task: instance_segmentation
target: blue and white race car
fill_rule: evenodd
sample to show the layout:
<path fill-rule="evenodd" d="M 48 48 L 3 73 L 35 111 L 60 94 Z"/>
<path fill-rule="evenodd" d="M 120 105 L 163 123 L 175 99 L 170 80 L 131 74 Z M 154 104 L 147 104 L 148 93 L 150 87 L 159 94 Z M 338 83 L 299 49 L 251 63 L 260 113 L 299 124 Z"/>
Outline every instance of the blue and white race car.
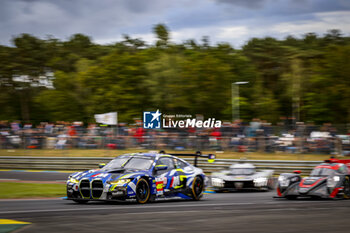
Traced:
<path fill-rule="evenodd" d="M 136 153 L 121 155 L 111 161 L 100 169 L 74 173 L 69 176 L 67 183 L 67 199 L 80 203 L 85 203 L 91 200 L 101 200 L 106 201 L 136 199 L 137 202 L 142 204 L 160 199 L 171 198 L 178 198 L 198 200 L 202 197 L 206 179 L 202 169 L 193 166 L 184 160 L 169 154 L 161 153 Z M 193 154 L 197 159 L 198 154 Z M 214 154 L 209 156 L 213 158 Z"/>

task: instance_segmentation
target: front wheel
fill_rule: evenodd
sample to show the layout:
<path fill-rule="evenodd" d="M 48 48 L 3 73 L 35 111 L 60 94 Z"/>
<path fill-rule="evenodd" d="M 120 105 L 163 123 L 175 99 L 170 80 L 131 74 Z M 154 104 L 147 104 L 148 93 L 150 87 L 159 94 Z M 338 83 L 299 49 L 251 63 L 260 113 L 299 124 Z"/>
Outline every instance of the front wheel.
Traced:
<path fill-rule="evenodd" d="M 203 180 L 201 177 L 197 176 L 196 176 L 193 181 L 192 186 L 192 199 L 198 201 L 202 197 L 204 189 L 204 185 Z"/>
<path fill-rule="evenodd" d="M 349 177 L 345 177 L 344 184 L 344 193 L 343 195 L 345 199 L 349 199 L 350 197 L 350 182 Z"/>
<path fill-rule="evenodd" d="M 140 178 L 137 183 L 136 186 L 136 201 L 141 204 L 147 203 L 150 199 L 150 188 L 147 180 L 143 178 Z"/>

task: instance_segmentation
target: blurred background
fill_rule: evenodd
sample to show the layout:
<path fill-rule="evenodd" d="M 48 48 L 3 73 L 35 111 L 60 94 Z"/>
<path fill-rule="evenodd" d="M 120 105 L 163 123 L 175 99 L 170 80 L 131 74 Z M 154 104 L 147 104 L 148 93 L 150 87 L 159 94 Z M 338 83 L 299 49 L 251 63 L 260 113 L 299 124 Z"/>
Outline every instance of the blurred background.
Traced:
<path fill-rule="evenodd" d="M 323 160 L 333 156 L 346 158 L 350 153 L 350 0 L 98 0 L 0 0 L 0 219 L 0 232 L 11 232 L 16 227 L 34 223 L 22 232 L 97 232 L 117 231 L 132 232 L 154 232 L 155 227 L 163 232 L 183 231 L 232 232 L 234 227 L 239 232 L 279 232 L 283 230 L 293 232 L 348 232 L 347 219 L 349 208 L 346 202 L 318 201 L 285 202 L 271 198 L 276 192 L 216 194 L 207 188 L 203 202 L 160 202 L 138 208 L 134 205 L 108 205 L 104 203 L 91 203 L 86 207 L 65 202 L 67 177 L 74 171 L 98 168 L 98 164 L 123 153 L 152 151 L 187 152 L 201 151 L 216 154 L 216 162 L 208 163 L 206 159 L 199 159 L 198 165 L 209 176 L 210 172 L 222 170 L 245 158 L 259 169 L 272 169 L 275 175 L 296 170 L 304 176 Z M 211 118 L 222 121 L 221 128 L 144 129 L 142 122 L 143 111 L 157 111 L 169 115 L 181 114 L 204 120 Z M 117 116 L 111 120 L 103 120 L 108 114 Z M 23 222 L 8 220 L 14 218 Z"/>
<path fill-rule="evenodd" d="M 349 155 L 350 90 L 350 70 L 349 4 L 345 1 L 331 1 L 316 0 L 294 1 L 285 0 L 274 3 L 270 1 L 182 1 L 171 3 L 155 0 L 147 2 L 141 1 L 105 1 L 84 3 L 80 0 L 69 3 L 65 1 L 18 0 L 6 1 L 1 2 L 0 66 L 0 149 L 156 149 L 189 150 L 193 149 L 244 152 L 251 151 Z M 141 123 L 142 112 L 157 110 L 167 114 L 189 114 L 206 119 L 212 117 L 223 122 L 223 127 L 216 129 L 198 129 L 144 130 Z M 112 126 L 95 122 L 94 114 L 118 112 L 118 124 Z"/>

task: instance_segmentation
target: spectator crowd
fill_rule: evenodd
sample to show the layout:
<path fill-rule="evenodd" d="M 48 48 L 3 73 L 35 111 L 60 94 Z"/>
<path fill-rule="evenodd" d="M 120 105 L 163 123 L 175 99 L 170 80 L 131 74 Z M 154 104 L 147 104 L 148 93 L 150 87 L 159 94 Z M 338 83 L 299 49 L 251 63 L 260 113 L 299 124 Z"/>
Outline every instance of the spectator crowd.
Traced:
<path fill-rule="evenodd" d="M 224 122 L 221 128 L 193 128 L 181 129 L 177 128 L 171 129 L 144 129 L 140 120 L 132 124 L 121 123 L 116 126 L 108 126 L 93 124 L 86 125 L 82 122 L 43 122 L 35 126 L 31 124 L 23 124 L 18 121 L 11 122 L 5 121 L 0 121 L 0 149 L 72 149 L 76 148 L 83 149 L 123 149 L 134 148 L 158 150 L 162 149 L 181 150 L 205 150 L 250 152 L 255 151 L 272 153 L 273 152 L 302 153 L 329 154 L 348 155 L 350 151 L 349 144 L 350 131 L 344 125 L 340 130 L 330 124 L 324 124 L 320 126 L 298 122 L 294 124 L 280 123 L 275 125 L 254 118 L 251 122 L 243 122 L 238 120 L 232 123 Z"/>

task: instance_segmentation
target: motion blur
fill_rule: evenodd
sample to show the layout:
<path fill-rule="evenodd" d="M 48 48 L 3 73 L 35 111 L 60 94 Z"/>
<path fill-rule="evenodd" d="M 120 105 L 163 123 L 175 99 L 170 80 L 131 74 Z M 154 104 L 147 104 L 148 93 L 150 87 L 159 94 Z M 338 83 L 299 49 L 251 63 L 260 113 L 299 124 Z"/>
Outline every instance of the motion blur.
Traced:
<path fill-rule="evenodd" d="M 47 123 L 41 123 L 36 127 L 29 124 L 22 125 L 18 122 L 8 123 L 4 121 L 0 123 L 0 148 L 5 149 L 124 149 L 138 149 L 159 150 L 163 149 L 180 150 L 209 150 L 243 152 L 267 152 L 306 153 L 344 155 L 350 154 L 350 144 L 349 135 L 344 134 L 345 125 L 338 129 L 330 124 L 319 126 L 298 122 L 296 127 L 282 123 L 274 126 L 269 123 L 256 119 L 248 124 L 237 120 L 233 124 L 227 123 L 220 128 L 208 129 L 198 129 L 194 128 L 184 129 L 160 130 L 144 129 L 140 123 L 130 124 L 120 124 L 115 127 L 100 126 L 96 124 L 90 124 L 86 127 L 80 122 L 71 123 L 67 122 Z"/>
<path fill-rule="evenodd" d="M 257 0 L 182 0 L 178 1 L 144 0 L 121 1 L 99 0 L 56 1 L 52 0 L 0 0 L 0 232 L 255 232 L 348 232 L 350 184 L 350 3 L 344 0 L 281 0 L 277 1 Z"/>

